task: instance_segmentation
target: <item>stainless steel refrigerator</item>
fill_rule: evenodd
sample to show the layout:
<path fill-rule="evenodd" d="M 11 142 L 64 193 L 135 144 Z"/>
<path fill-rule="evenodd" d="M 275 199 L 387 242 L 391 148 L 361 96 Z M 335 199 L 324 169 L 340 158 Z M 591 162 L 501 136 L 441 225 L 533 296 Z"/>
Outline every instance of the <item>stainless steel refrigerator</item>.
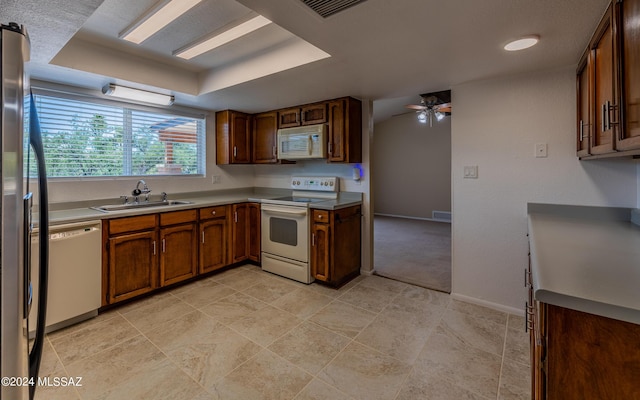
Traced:
<path fill-rule="evenodd" d="M 30 58 L 30 43 L 25 29 L 14 23 L 0 26 L 0 101 L 1 105 L 0 124 L 0 216 L 1 220 L 0 239 L 0 376 L 0 400 L 16 400 L 33 399 L 38 383 L 38 374 L 43 347 L 46 312 L 48 269 L 48 204 L 46 178 L 43 149 L 38 120 L 24 65 Z M 32 180 L 37 182 L 39 199 L 37 203 L 39 210 L 39 270 L 32 273 L 39 273 L 39 292 L 36 334 L 33 342 L 29 342 L 28 316 L 31 309 L 32 293 L 30 259 L 30 239 L 32 207 L 33 201 L 29 186 Z M 37 179 L 26 178 L 24 171 L 29 171 L 32 158 L 36 165 Z M 29 124 L 25 124 L 25 111 L 28 107 Z M 28 129 L 28 141 L 24 135 Z"/>

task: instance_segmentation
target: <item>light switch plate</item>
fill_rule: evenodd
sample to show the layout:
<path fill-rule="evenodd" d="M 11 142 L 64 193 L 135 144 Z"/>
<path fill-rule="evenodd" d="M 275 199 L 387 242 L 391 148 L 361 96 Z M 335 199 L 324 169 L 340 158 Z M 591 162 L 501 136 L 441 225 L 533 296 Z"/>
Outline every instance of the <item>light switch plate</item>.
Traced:
<path fill-rule="evenodd" d="M 477 179 L 478 177 L 478 166 L 464 166 L 464 178 L 467 179 Z"/>

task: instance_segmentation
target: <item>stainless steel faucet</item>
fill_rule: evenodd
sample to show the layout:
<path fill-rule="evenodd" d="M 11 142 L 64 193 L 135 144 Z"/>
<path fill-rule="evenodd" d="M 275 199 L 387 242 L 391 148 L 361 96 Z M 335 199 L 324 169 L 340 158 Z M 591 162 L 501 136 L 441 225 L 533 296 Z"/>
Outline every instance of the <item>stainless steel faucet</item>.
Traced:
<path fill-rule="evenodd" d="M 132 192 L 132 194 L 135 198 L 135 202 L 138 202 L 139 196 L 142 194 L 146 195 L 145 196 L 145 201 L 148 201 L 149 197 L 149 194 L 151 191 L 144 180 L 139 180 L 136 185 L 136 187 Z M 140 189 L 140 184 L 144 185 L 142 189 Z"/>

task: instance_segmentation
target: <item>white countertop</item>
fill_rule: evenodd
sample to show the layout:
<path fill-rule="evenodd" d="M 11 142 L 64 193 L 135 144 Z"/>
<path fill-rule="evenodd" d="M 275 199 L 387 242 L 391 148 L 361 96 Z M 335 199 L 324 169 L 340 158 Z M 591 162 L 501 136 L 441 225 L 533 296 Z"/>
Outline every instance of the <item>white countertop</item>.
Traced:
<path fill-rule="evenodd" d="M 536 300 L 550 304 L 633 323 L 640 324 L 640 227 L 630 222 L 631 209 L 623 208 L 592 207 L 530 204 L 528 221 L 534 295 Z"/>
<path fill-rule="evenodd" d="M 188 204 L 143 208 L 116 211 L 102 212 L 88 208 L 92 206 L 99 206 L 105 204 L 118 204 L 118 199 L 111 199 L 50 205 L 49 212 L 49 220 L 51 225 L 91 220 L 116 218 L 154 213 L 184 210 L 196 208 L 245 202 L 259 202 L 263 199 L 282 197 L 291 194 L 291 190 L 274 188 L 243 188 L 239 189 L 223 190 L 215 192 L 192 193 L 169 195 L 169 199 L 192 202 Z M 309 208 L 315 208 L 331 210 L 338 209 L 362 203 L 362 194 L 353 192 L 340 192 L 338 199 L 312 203 Z M 37 225 L 37 215 L 33 215 L 33 222 Z"/>

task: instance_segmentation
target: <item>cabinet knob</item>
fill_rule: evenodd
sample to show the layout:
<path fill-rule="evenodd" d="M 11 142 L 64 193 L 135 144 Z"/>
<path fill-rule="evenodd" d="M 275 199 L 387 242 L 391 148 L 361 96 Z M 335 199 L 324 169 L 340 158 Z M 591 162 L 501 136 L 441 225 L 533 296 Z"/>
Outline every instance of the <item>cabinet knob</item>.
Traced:
<path fill-rule="evenodd" d="M 321 219 L 324 217 L 321 215 L 319 215 L 318 218 Z"/>
<path fill-rule="evenodd" d="M 216 215 L 216 211 L 215 210 L 211 212 L 212 215 Z"/>

